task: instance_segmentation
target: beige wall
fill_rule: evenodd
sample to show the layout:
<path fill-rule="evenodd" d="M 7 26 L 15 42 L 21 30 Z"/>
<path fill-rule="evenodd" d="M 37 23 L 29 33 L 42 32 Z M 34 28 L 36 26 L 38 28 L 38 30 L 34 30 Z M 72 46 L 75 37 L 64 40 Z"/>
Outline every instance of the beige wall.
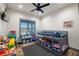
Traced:
<path fill-rule="evenodd" d="M 79 27 L 79 23 L 78 12 L 78 4 L 72 4 L 70 5 L 65 7 L 54 12 L 49 15 L 46 16 L 41 19 L 42 26 L 42 30 L 64 30 L 68 31 L 68 33 L 69 39 L 68 37 L 69 41 L 68 39 L 69 43 L 69 46 L 73 48 L 79 49 L 79 29 L 78 31 Z M 66 28 L 68 29 L 64 28 L 63 27 L 63 22 L 66 20 L 72 20 L 73 22 L 73 27 L 71 28 Z"/>

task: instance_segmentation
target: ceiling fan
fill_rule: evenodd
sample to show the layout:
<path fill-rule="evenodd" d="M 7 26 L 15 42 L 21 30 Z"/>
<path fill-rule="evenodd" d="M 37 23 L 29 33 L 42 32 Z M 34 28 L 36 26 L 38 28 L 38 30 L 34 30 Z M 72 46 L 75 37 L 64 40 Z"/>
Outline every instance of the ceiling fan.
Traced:
<path fill-rule="evenodd" d="M 40 3 L 35 4 L 34 2 L 33 4 L 35 7 L 36 5 L 36 8 L 32 10 L 31 11 L 31 12 L 36 11 L 34 10 L 41 11 L 43 14 L 44 12 L 41 8 L 45 7 L 51 4 L 48 3 L 43 5 L 40 5 Z"/>

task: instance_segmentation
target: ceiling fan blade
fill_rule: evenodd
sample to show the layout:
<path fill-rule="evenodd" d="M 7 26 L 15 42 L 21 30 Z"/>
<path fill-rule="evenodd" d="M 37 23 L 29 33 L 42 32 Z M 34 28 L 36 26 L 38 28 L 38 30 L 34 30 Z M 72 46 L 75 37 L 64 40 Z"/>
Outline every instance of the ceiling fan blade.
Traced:
<path fill-rule="evenodd" d="M 39 7 L 34 3 L 32 4 L 37 7 Z"/>
<path fill-rule="evenodd" d="M 33 12 L 34 10 L 38 10 L 37 9 L 34 9 L 30 11 Z"/>
<path fill-rule="evenodd" d="M 45 12 L 41 9 L 39 10 L 43 13 Z"/>
<path fill-rule="evenodd" d="M 47 4 L 40 6 L 40 8 L 50 5 L 48 2 Z"/>

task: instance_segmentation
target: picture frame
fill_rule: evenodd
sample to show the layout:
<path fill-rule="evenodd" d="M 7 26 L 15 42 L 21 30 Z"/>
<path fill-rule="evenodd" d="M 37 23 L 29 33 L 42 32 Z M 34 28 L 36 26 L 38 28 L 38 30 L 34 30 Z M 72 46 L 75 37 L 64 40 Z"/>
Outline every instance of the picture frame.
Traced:
<path fill-rule="evenodd" d="M 71 20 L 67 21 L 64 21 L 64 26 L 63 24 L 64 28 L 72 28 L 74 26 L 72 25 L 73 21 Z"/>

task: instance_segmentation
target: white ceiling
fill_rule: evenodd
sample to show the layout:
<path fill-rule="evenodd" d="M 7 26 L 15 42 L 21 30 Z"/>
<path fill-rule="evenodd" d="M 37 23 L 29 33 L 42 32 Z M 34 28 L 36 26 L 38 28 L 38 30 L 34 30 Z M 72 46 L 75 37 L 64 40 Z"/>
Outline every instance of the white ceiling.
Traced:
<path fill-rule="evenodd" d="M 5 5 L 9 8 L 17 10 L 22 12 L 27 13 L 38 16 L 38 17 L 42 17 L 46 15 L 51 13 L 52 12 L 53 12 L 58 9 L 61 8 L 65 7 L 66 6 L 70 4 L 68 3 L 50 3 L 50 5 L 43 8 L 41 9 L 45 12 L 40 15 L 38 14 L 39 12 L 38 11 L 30 12 L 32 10 L 36 8 L 32 3 L 8 3 Z M 19 8 L 18 5 L 22 5 L 23 7 L 24 8 Z M 41 3 L 42 6 L 44 3 Z"/>

